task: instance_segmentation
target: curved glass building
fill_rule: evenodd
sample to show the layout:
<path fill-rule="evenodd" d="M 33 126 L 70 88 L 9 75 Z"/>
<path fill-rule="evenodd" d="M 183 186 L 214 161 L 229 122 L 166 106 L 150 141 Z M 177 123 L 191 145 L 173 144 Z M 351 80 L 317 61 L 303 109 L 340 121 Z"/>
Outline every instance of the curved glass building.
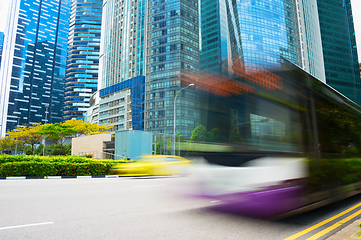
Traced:
<path fill-rule="evenodd" d="M 97 89 L 99 59 L 100 41 L 102 10 L 103 0 L 73 0 L 71 10 L 68 44 L 68 50 L 66 72 L 65 94 L 63 114 L 64 120 L 75 118 L 76 119 L 84 119 L 89 103 L 90 98 Z"/>
<path fill-rule="evenodd" d="M 239 56 L 247 71 L 251 71 L 255 68 L 260 67 L 268 69 L 276 68 L 280 67 L 284 58 L 302 68 L 322 81 L 325 81 L 322 47 L 318 17 L 316 0 L 276 0 L 272 1 L 256 0 L 244 0 L 240 1 L 222 0 L 201 0 L 201 20 L 202 44 L 200 64 L 202 70 L 208 70 L 214 72 L 224 72 L 224 68 L 229 68 L 233 63 L 235 56 Z"/>
<path fill-rule="evenodd" d="M 322 81 L 325 81 L 322 48 L 320 34 L 316 0 L 308 0 L 304 1 L 294 0 L 278 0 L 270 1 L 250 0 L 238 1 L 239 19 L 242 37 L 243 48 L 246 70 L 255 65 L 263 67 L 267 69 L 278 67 L 284 58 L 299 66 Z"/>
<path fill-rule="evenodd" d="M 224 73 L 229 71 L 234 60 L 242 61 L 243 54 L 240 28 L 238 18 L 238 11 L 236 2 L 227 0 L 201 0 L 201 30 L 200 69 L 202 71 L 210 71 L 216 73 Z"/>

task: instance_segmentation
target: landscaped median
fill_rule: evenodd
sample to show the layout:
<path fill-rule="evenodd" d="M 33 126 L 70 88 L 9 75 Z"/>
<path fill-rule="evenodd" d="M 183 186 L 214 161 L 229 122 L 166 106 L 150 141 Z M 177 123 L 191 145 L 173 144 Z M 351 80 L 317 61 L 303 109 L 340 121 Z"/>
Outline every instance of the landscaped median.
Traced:
<path fill-rule="evenodd" d="M 114 174 L 111 169 L 112 166 L 119 163 L 126 163 L 126 160 L 100 160 L 77 156 L 36 156 L 14 155 L 10 155 L 0 154 L 0 177 L 34 176 L 38 177 L 55 176 L 93 176 L 110 175 Z"/>

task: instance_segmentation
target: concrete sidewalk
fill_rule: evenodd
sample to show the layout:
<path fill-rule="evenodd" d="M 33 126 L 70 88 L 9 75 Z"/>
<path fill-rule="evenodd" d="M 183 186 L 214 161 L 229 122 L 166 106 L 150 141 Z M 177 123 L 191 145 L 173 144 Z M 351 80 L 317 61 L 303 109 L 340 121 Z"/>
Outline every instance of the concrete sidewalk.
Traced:
<path fill-rule="evenodd" d="M 361 240 L 361 237 L 358 237 L 358 233 L 361 232 L 361 228 L 358 227 L 359 223 L 360 223 L 361 219 L 358 219 L 341 230 L 328 238 L 326 239 L 329 240 L 354 240 L 356 239 Z"/>

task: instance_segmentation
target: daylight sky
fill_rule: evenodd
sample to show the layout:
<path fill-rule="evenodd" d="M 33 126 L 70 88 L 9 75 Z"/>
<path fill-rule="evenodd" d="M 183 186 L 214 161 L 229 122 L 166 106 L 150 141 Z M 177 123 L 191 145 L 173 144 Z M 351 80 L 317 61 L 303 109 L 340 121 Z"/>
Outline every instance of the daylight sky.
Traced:
<path fill-rule="evenodd" d="M 352 8 L 353 12 L 354 26 L 355 26 L 356 38 L 358 49 L 359 63 L 361 59 L 361 14 L 356 14 L 361 12 L 361 0 L 351 0 Z M 8 3 L 13 0 L 0 0 L 0 30 L 2 33 L 5 29 L 5 28 L 7 17 Z"/>

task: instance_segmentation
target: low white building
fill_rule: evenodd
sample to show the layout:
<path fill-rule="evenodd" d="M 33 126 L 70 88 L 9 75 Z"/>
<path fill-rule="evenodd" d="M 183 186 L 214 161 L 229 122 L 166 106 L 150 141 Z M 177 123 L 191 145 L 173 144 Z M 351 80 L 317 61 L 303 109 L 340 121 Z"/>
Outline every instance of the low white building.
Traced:
<path fill-rule="evenodd" d="M 102 98 L 99 97 L 99 91 L 95 92 L 92 96 L 90 100 L 90 106 L 87 112 L 86 120 L 92 123 L 96 123 L 102 125 L 106 124 L 111 125 L 115 125 L 109 131 L 113 133 L 120 130 L 132 130 L 132 122 L 131 103 L 131 99 L 130 95 L 131 93 L 130 88 L 126 88 L 128 89 L 121 90 L 108 95 Z"/>

